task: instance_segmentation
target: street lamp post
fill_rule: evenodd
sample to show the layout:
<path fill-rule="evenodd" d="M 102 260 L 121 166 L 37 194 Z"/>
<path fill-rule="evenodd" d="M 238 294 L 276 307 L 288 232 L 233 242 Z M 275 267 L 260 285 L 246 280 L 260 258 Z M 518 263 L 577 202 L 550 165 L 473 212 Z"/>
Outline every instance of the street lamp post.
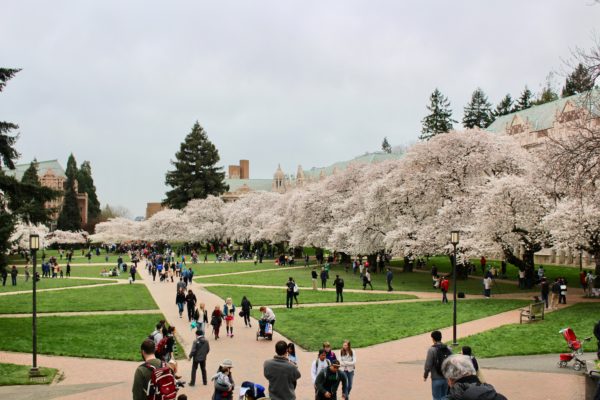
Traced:
<path fill-rule="evenodd" d="M 31 234 L 29 239 L 30 243 L 30 249 L 32 257 L 33 267 L 33 293 L 32 297 L 33 301 L 32 314 L 32 327 L 33 363 L 32 367 L 29 372 L 29 377 L 36 377 L 40 376 L 40 372 L 37 363 L 37 317 L 36 288 L 37 280 L 36 269 L 37 259 L 36 255 L 39 248 L 39 235 L 35 234 Z"/>
<path fill-rule="evenodd" d="M 455 347 L 458 345 L 457 340 L 457 288 L 456 265 L 456 248 L 459 241 L 459 231 L 451 231 L 451 243 L 453 246 L 453 257 L 452 261 L 453 277 L 453 346 Z"/>

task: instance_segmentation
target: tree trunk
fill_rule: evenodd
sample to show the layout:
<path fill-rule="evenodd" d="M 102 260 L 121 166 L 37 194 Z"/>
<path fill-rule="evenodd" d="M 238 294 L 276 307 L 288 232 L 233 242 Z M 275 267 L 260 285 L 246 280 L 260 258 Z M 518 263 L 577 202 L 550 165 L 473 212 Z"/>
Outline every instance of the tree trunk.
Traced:
<path fill-rule="evenodd" d="M 339 260 L 340 264 L 346 264 L 351 262 L 351 257 L 349 254 L 342 252 L 339 253 Z"/>

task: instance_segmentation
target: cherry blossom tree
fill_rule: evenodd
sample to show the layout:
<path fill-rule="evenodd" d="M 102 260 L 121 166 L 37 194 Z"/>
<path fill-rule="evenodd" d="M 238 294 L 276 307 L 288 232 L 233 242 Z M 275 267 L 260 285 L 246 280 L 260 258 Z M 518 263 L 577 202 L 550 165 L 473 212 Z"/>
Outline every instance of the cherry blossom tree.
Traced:
<path fill-rule="evenodd" d="M 140 239 L 140 232 L 143 224 L 126 218 L 118 217 L 96 224 L 94 234 L 90 236 L 90 241 L 97 243 L 119 243 L 127 241 Z"/>
<path fill-rule="evenodd" d="M 62 244 L 66 245 L 77 244 L 86 244 L 88 241 L 88 233 L 82 230 L 78 231 L 70 231 L 56 230 L 51 232 L 46 235 L 46 244 L 49 246 L 55 244 Z"/>
<path fill-rule="evenodd" d="M 19 221 L 16 225 L 14 230 L 9 240 L 12 245 L 12 250 L 29 250 L 30 245 L 29 240 L 30 235 L 35 234 L 39 235 L 40 244 L 40 248 L 45 248 L 48 244 L 45 239 L 47 234 L 49 230 L 45 225 L 39 224 L 35 225 Z"/>
<path fill-rule="evenodd" d="M 181 229 L 187 234 L 183 240 L 204 243 L 219 243 L 225 237 L 225 218 L 223 214 L 223 210 L 225 206 L 224 202 L 220 198 L 213 196 L 209 196 L 205 199 L 196 199 L 189 201 L 187 205 L 184 209 L 181 218 L 180 224 L 187 224 Z M 173 212 L 171 215 L 176 216 Z"/>
<path fill-rule="evenodd" d="M 568 249 L 578 251 L 585 251 L 593 255 L 595 262 L 595 274 L 600 277 L 600 196 L 598 192 L 593 196 L 586 197 L 581 200 L 570 198 L 564 199 L 558 203 L 556 209 L 545 218 L 545 222 L 555 241 L 556 246 L 563 249 Z"/>
<path fill-rule="evenodd" d="M 174 241 L 184 241 L 188 240 L 189 236 L 187 216 L 183 211 L 175 209 L 165 209 L 155 214 L 150 218 L 141 223 L 140 238 L 149 241 L 163 241 L 167 242 Z"/>
<path fill-rule="evenodd" d="M 544 219 L 551 209 L 551 203 L 543 191 L 535 185 L 535 179 L 530 175 L 523 176 L 507 176 L 492 180 L 481 196 L 479 205 L 471 220 L 469 231 L 475 247 L 479 248 L 483 253 L 494 254 L 502 254 L 508 262 L 522 269 L 534 267 L 534 254 L 544 248 L 552 245 L 550 234 L 544 223 Z"/>

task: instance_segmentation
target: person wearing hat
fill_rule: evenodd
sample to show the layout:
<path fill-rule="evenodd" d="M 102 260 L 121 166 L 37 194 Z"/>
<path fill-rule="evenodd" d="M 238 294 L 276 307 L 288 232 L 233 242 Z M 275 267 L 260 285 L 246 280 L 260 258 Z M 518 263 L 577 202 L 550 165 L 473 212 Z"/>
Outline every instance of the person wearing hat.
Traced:
<path fill-rule="evenodd" d="M 192 366 L 191 375 L 189 386 L 194 386 L 196 378 L 196 372 L 199 364 L 201 370 L 203 385 L 207 385 L 206 359 L 210 349 L 209 343 L 205 338 L 202 330 L 196 330 L 196 339 L 193 344 L 191 351 L 189 355 L 189 359 L 193 362 Z"/>
<path fill-rule="evenodd" d="M 276 354 L 273 359 L 264 361 L 264 376 L 269 382 L 269 395 L 272 400 L 296 400 L 295 390 L 297 382 L 301 375 L 296 365 L 289 361 L 287 356 L 288 348 L 288 344 L 284 341 L 278 341 L 275 346 Z"/>
<path fill-rule="evenodd" d="M 337 393 L 340 383 L 342 384 L 342 399 L 348 399 L 348 384 L 346 376 L 339 372 L 340 364 L 338 359 L 332 361 L 328 368 L 324 369 L 318 374 L 315 382 L 316 390 L 316 400 L 337 400 Z"/>
<path fill-rule="evenodd" d="M 233 367 L 233 362 L 229 359 L 225 359 L 220 365 L 217 371 L 216 375 L 213 376 L 211 380 L 214 382 L 214 388 L 215 388 L 212 400 L 233 400 L 233 394 L 235 386 L 231 371 Z"/>

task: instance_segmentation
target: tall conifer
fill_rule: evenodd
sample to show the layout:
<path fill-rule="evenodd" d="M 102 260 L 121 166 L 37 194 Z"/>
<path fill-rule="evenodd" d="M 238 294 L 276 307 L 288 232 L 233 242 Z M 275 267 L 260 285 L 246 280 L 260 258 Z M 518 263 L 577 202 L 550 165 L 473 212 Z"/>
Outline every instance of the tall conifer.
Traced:
<path fill-rule="evenodd" d="M 464 109 L 464 115 L 462 123 L 465 128 L 475 128 L 473 127 L 485 128 L 489 126 L 494 120 L 491 109 L 491 105 L 482 89 L 478 88 L 472 93 L 471 102 L 467 104 Z"/>
<path fill-rule="evenodd" d="M 166 173 L 166 184 L 174 189 L 166 192 L 166 199 L 162 202 L 169 207 L 181 209 L 192 199 L 205 198 L 211 195 L 219 196 L 229 190 L 228 185 L 224 183 L 225 173 L 221 167 L 216 166 L 220 159 L 218 151 L 214 145 L 208 138 L 206 132 L 197 121 L 180 146 L 180 150 L 175 154 L 176 160 L 171 162 L 175 169 Z"/>
<path fill-rule="evenodd" d="M 69 157 L 65 174 L 67 178 L 65 184 L 64 196 L 62 208 L 57 223 L 57 227 L 62 230 L 77 231 L 81 229 L 81 214 L 78 206 L 76 185 L 77 173 L 77 165 L 73 153 Z"/>
<path fill-rule="evenodd" d="M 420 137 L 421 140 L 428 140 L 438 134 L 447 132 L 453 129 L 453 123 L 458 122 L 452 119 L 452 112 L 449 100 L 436 88 L 430 97 L 430 104 L 426 107 L 431 113 L 422 120 L 422 131 Z"/>

